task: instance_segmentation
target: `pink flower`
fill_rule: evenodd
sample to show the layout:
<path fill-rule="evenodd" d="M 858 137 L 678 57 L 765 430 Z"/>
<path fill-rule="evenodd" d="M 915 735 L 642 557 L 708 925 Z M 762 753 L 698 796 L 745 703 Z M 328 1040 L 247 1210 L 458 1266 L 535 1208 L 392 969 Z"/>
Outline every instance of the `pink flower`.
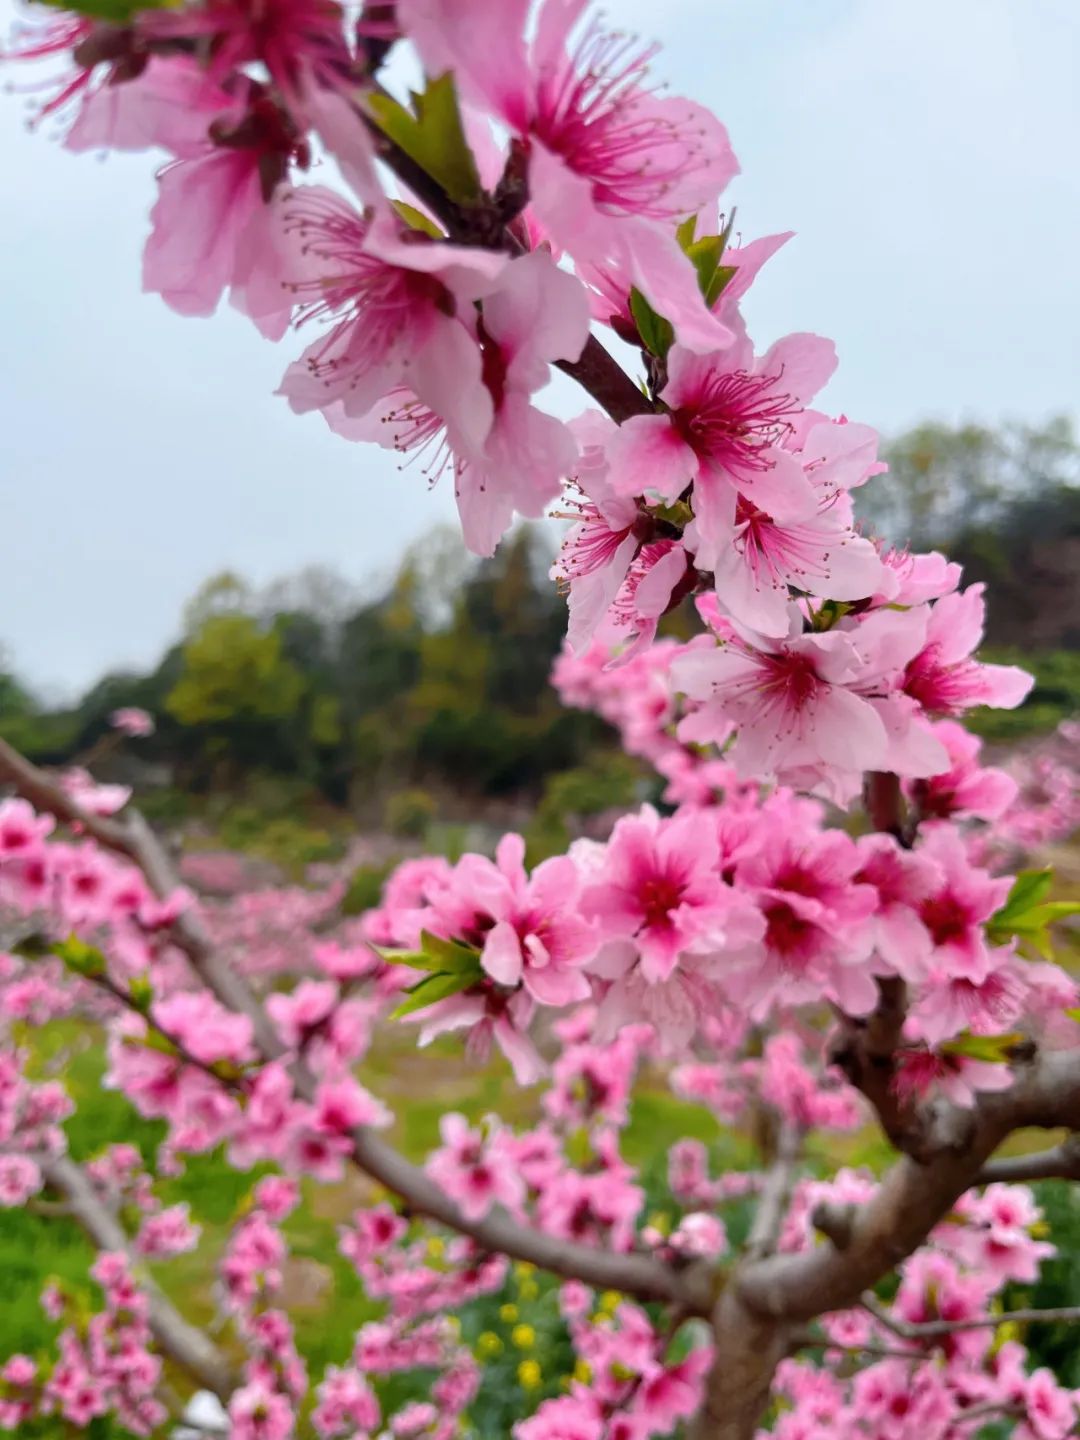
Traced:
<path fill-rule="evenodd" d="M 741 727 L 730 758 L 740 776 L 763 778 L 823 766 L 862 771 L 886 768 L 890 740 L 882 720 L 870 701 L 854 690 L 866 667 L 852 636 L 844 632 L 803 633 L 801 614 L 792 606 L 789 633 L 783 640 L 734 631 L 729 640 L 710 650 L 695 649 L 677 658 L 672 667 L 674 684 L 702 706 L 681 723 L 679 734 L 685 741 L 709 742 L 718 732 L 726 738 L 728 722 L 733 721 Z"/>
<path fill-rule="evenodd" d="M 38 1166 L 29 1156 L 17 1154 L 0 1155 L 0 1208 L 22 1207 L 30 1197 L 40 1191 L 45 1181 Z"/>
<path fill-rule="evenodd" d="M 521 984 L 541 1004 L 564 1005 L 587 999 L 592 992 L 580 969 L 595 953 L 598 941 L 594 928 L 574 914 L 581 885 L 575 865 L 567 855 L 542 862 L 528 878 L 524 868 L 524 841 L 518 835 L 506 835 L 499 844 L 497 855 L 498 870 L 507 883 L 503 898 L 484 897 L 495 923 L 484 938 L 480 961 L 487 974 L 499 984 L 512 987 Z"/>
<path fill-rule="evenodd" d="M 280 204 L 281 224 L 289 252 L 281 257 L 286 289 L 299 307 L 297 324 L 328 327 L 286 374 L 280 390 L 296 413 L 336 406 L 342 417 L 361 418 L 407 379 L 424 404 L 448 404 L 449 388 L 460 381 L 461 393 L 454 396 L 454 412 L 469 402 L 469 390 L 480 384 L 480 361 L 476 343 L 455 312 L 468 315 L 469 305 L 488 290 L 508 261 L 494 252 L 441 243 L 407 226 L 385 207 L 366 218 L 338 195 L 322 186 L 302 186 L 283 194 Z"/>
<path fill-rule="evenodd" d="M 995 966 L 994 955 L 986 939 L 984 924 L 1005 901 L 1011 885 L 1008 877 L 992 878 L 986 871 L 971 864 L 962 840 L 956 830 L 941 822 L 923 827 L 917 853 L 933 861 L 941 878 L 918 905 L 917 914 L 930 940 L 931 962 L 936 970 L 950 978 L 963 978 L 977 982 L 985 979 Z"/>
<path fill-rule="evenodd" d="M 483 1217 L 494 1204 L 501 1204 L 512 1212 L 520 1211 L 524 1198 L 524 1184 L 499 1129 L 488 1126 L 485 1131 L 470 1128 L 463 1114 L 449 1113 L 441 1117 L 439 1126 L 444 1146 L 432 1154 L 426 1165 L 427 1171 L 449 1197 L 457 1202 L 468 1220 L 477 1220 Z"/>
<path fill-rule="evenodd" d="M 330 1135 L 346 1134 L 361 1126 L 383 1127 L 391 1123 L 392 1117 L 388 1109 L 357 1082 L 347 1075 L 333 1080 L 323 1080 L 316 1089 L 313 1122 L 316 1129 Z"/>
<path fill-rule="evenodd" d="M 718 850 L 712 828 L 692 811 L 664 821 L 648 806 L 639 815 L 623 817 L 616 824 L 599 873 L 582 895 L 582 913 L 597 922 L 605 939 L 631 939 L 640 955 L 642 978 L 650 983 L 669 979 L 684 950 L 707 951 L 718 947 L 731 900 L 717 873 Z"/>
<path fill-rule="evenodd" d="M 736 536 L 736 497 L 779 522 L 805 521 L 819 512 L 819 501 L 799 459 L 782 446 L 803 406 L 830 377 L 837 361 L 832 343 L 812 335 L 791 335 L 756 361 L 749 340 L 742 340 L 720 353 L 698 356 L 679 344 L 672 348 L 667 361 L 668 381 L 661 394 L 669 413 L 635 417 L 623 424 L 608 450 L 614 488 L 627 496 L 651 492 L 674 502 L 692 482 L 698 557 L 701 568 L 711 569 Z"/>
<path fill-rule="evenodd" d="M 1034 678 L 1015 666 L 984 665 L 970 658 L 982 638 L 985 613 L 983 597 L 984 585 L 971 585 L 965 592 L 946 595 L 933 605 L 927 630 L 925 646 L 908 665 L 903 680 L 903 689 L 928 712 L 943 715 L 954 715 L 979 704 L 1011 709 L 1019 705 L 1032 688 Z"/>
<path fill-rule="evenodd" d="M 874 1005 L 877 993 L 869 960 L 874 934 L 869 922 L 878 902 L 873 887 L 855 882 L 860 862 L 858 849 L 848 836 L 836 831 L 819 834 L 780 833 L 778 829 L 764 846 L 737 866 L 736 876 L 739 887 L 750 891 L 765 920 L 765 934 L 759 943 L 731 962 L 732 977 L 724 983 L 732 998 L 760 1019 L 771 1006 L 811 1002 L 825 996 L 851 1014 L 866 1014 Z"/>
<path fill-rule="evenodd" d="M 51 815 L 38 815 L 28 802 L 18 797 L 11 797 L 0 800 L 0 864 L 15 859 L 21 859 L 38 851 L 46 837 L 53 832 L 56 823 Z"/>
<path fill-rule="evenodd" d="M 854 532 L 851 502 L 846 491 L 863 479 L 876 449 L 876 435 L 864 426 L 817 424 L 809 431 L 799 457 L 812 484 L 816 508 L 810 515 L 794 520 L 777 519 L 741 494 L 736 503 L 733 540 L 714 551 L 698 552 L 699 564 L 714 571 L 717 598 L 724 610 L 740 623 L 771 636 L 787 634 L 789 588 L 836 600 L 854 600 L 873 596 L 890 581 L 873 543 Z"/>
<path fill-rule="evenodd" d="M 254 1380 L 234 1392 L 229 1400 L 230 1440 L 287 1440 L 293 1431 L 293 1414 L 291 1405 L 285 1396 L 273 1390 L 264 1381 Z"/>
<path fill-rule="evenodd" d="M 431 74 L 452 68 L 466 95 L 526 141 L 530 206 L 543 231 L 576 260 L 624 272 L 675 327 L 684 344 L 713 349 L 730 341 L 731 332 L 708 312 L 694 271 L 673 233 L 680 220 L 714 202 L 738 168 L 723 126 L 705 109 L 678 98 L 659 98 L 646 82 L 653 50 L 590 24 L 576 42 L 570 37 L 585 7 L 585 0 L 543 0 L 530 46 L 524 41 L 531 0 L 399 0 L 398 17 Z"/>
<path fill-rule="evenodd" d="M 977 1060 L 961 1054 L 923 1049 L 904 1049 L 895 1053 L 896 1070 L 893 1080 L 893 1090 L 903 1100 L 912 1104 L 936 1090 L 957 1106 L 970 1109 L 975 1103 L 977 1092 L 1008 1089 L 1014 1080 L 1008 1064 Z"/>
<path fill-rule="evenodd" d="M 1073 1432 L 1077 1416 L 1076 1400 L 1073 1394 L 1062 1388 L 1050 1370 L 1041 1368 L 1032 1373 L 1028 1381 L 1024 1398 L 1025 1415 L 1016 1433 L 1018 1440 L 1063 1440 Z"/>
<path fill-rule="evenodd" d="M 434 474 L 452 462 L 458 508 L 467 545 L 478 555 L 492 555 L 515 513 L 538 519 L 574 466 L 578 449 L 568 425 L 532 405 L 530 396 L 548 382 L 550 361 L 578 358 L 588 335 L 589 316 L 582 285 L 556 266 L 548 252 L 533 252 L 507 265 L 485 298 L 476 336 L 459 325 L 454 356 L 441 355 L 440 363 L 426 368 L 421 350 L 418 373 L 410 372 L 409 386 L 390 389 L 369 417 L 356 422 L 339 403 L 326 412 L 330 427 L 349 439 L 373 439 L 400 452 L 434 449 Z"/>
<path fill-rule="evenodd" d="M 992 821 L 1002 815 L 1016 799 L 1019 787 L 1015 779 L 1004 770 L 978 765 L 981 740 L 953 721 L 943 720 L 933 726 L 933 732 L 948 754 L 950 769 L 930 778 L 911 782 L 906 787 L 922 818 L 939 819 L 973 817 Z"/>
<path fill-rule="evenodd" d="M 113 727 L 129 737 L 142 738 L 153 734 L 155 727 L 153 719 L 148 712 L 136 707 L 124 707 L 113 712 L 109 720 Z"/>
<path fill-rule="evenodd" d="M 308 89 L 345 87 L 353 63 L 345 40 L 343 11 L 334 0 L 211 0 L 202 6 L 175 11 L 153 10 L 139 13 L 139 28 L 142 35 L 154 40 L 186 40 L 199 42 L 200 54 L 205 54 L 210 77 L 221 84 L 253 62 L 261 62 L 298 116 L 304 115 Z M 358 120 L 356 145 L 365 145 L 365 134 Z"/>

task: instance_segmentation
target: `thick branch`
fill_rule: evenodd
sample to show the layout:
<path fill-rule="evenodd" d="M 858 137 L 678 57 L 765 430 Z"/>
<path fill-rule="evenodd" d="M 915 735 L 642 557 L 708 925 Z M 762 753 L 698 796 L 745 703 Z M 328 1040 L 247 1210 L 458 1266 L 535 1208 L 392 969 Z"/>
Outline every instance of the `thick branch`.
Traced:
<path fill-rule="evenodd" d="M 1006 1091 L 983 1094 L 971 1111 L 943 1104 L 934 1108 L 925 1154 L 921 1163 L 905 1155 L 888 1171 L 875 1194 L 853 1213 L 848 1243 L 842 1252 L 829 1243 L 799 1254 L 773 1256 L 744 1267 L 736 1278 L 742 1300 L 753 1311 L 779 1320 L 805 1322 L 821 1314 L 858 1304 L 862 1295 L 912 1253 L 967 1189 L 979 1182 L 989 1156 L 1012 1130 L 1029 1126 L 1080 1128 L 1080 1052 L 1051 1052 L 1018 1067 L 1013 1087 Z"/>
<path fill-rule="evenodd" d="M 148 1299 L 148 1322 L 159 1348 L 204 1388 L 210 1390 L 226 1402 L 239 1382 L 225 1358 L 205 1335 L 181 1316 L 152 1280 L 144 1278 L 140 1283 Z M 55 1157 L 38 1161 L 48 1184 L 65 1197 L 66 1209 L 100 1250 L 113 1252 L 126 1252 L 128 1239 L 119 1223 L 104 1205 L 80 1167 L 67 1157 Z"/>
<path fill-rule="evenodd" d="M 486 1252 L 501 1253 L 601 1289 L 617 1290 L 644 1299 L 677 1303 L 690 1315 L 707 1315 L 713 1301 L 712 1280 L 707 1267 L 675 1268 L 647 1255 L 618 1254 L 568 1242 L 519 1223 L 499 1210 L 477 1221 L 468 1219 L 428 1176 L 368 1128 L 354 1131 L 352 1158 L 360 1169 L 398 1196 L 412 1212 L 429 1217 L 475 1240 Z M 147 823 L 135 812 L 122 823 L 87 815 L 52 779 L 0 740 L 0 782 L 7 781 L 38 809 L 84 831 L 104 847 L 124 855 L 138 865 L 157 895 L 171 894 L 178 883 L 168 856 Z M 196 916 L 184 915 L 173 928 L 172 938 L 187 956 L 195 972 L 224 1006 L 251 1017 L 261 1051 L 272 1059 L 284 1051 L 264 1007 L 241 974 L 224 964 Z M 296 1091 L 302 1099 L 312 1100 L 316 1081 L 300 1064 L 293 1069 Z"/>
<path fill-rule="evenodd" d="M 1032 1154 L 998 1159 L 988 1162 L 978 1174 L 975 1184 L 982 1185 L 998 1182 L 1021 1183 L 1053 1178 L 1080 1180 L 1080 1136 L 1072 1135 L 1060 1145 Z"/>

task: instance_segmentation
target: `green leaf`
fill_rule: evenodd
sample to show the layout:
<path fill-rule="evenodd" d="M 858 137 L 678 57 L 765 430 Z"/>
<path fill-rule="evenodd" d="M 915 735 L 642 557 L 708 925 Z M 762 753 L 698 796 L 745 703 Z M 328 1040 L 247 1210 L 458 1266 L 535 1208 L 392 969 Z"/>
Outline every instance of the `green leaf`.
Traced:
<path fill-rule="evenodd" d="M 478 202 L 483 193 L 475 160 L 465 136 L 453 76 L 450 72 L 430 82 L 422 93 L 413 92 L 411 112 L 387 94 L 374 94 L 367 97 L 369 111 L 382 132 L 444 189 L 451 200 L 466 205 Z"/>
<path fill-rule="evenodd" d="M 996 943 L 1003 943 L 1014 937 L 1023 940 L 1045 958 L 1051 958 L 1054 950 L 1047 930 L 1050 925 L 1080 912 L 1080 901 L 1045 901 L 1053 880 L 1052 869 L 1026 871 L 1017 876 L 1004 906 L 995 913 L 986 924 L 987 938 Z"/>
<path fill-rule="evenodd" d="M 135 974 L 130 980 L 128 986 L 129 996 L 134 1007 L 143 1014 L 148 1013 L 154 998 L 154 991 L 149 977 L 144 974 Z"/>
<path fill-rule="evenodd" d="M 966 1033 L 942 1044 L 941 1049 L 944 1053 L 960 1055 L 977 1060 L 996 1063 L 1003 1063 L 1009 1060 L 1012 1053 L 1025 1037 L 1017 1032 L 996 1036 L 985 1036 Z"/>
<path fill-rule="evenodd" d="M 427 977 L 409 990 L 407 999 L 397 1006 L 390 1016 L 391 1020 L 402 1018 L 468 989 L 475 983 L 476 975 L 455 973 L 439 973 Z"/>
<path fill-rule="evenodd" d="M 719 265 L 716 270 L 708 287 L 705 291 L 706 304 L 711 310 L 716 304 L 727 285 L 737 272 L 738 267 Z"/>
<path fill-rule="evenodd" d="M 445 241 L 447 237 L 441 229 L 425 214 L 415 207 L 401 200 L 392 200 L 391 204 L 396 213 L 412 228 L 436 240 Z"/>
<path fill-rule="evenodd" d="M 674 330 L 671 323 L 656 313 L 643 294 L 634 287 L 630 293 L 630 306 L 642 344 L 650 353 L 661 359 L 665 358 L 674 340 Z"/>
<path fill-rule="evenodd" d="M 421 946 L 425 954 L 440 963 L 429 968 L 455 973 L 480 973 L 480 961 L 479 952 L 458 942 L 437 936 L 425 930 L 421 934 Z"/>
<path fill-rule="evenodd" d="M 1041 902 L 1049 892 L 1053 878 L 1053 871 L 1049 868 L 1038 870 L 1021 871 L 1014 882 L 1004 905 L 990 920 L 991 925 L 1001 922 L 1010 921 Z"/>
<path fill-rule="evenodd" d="M 691 215 L 678 226 L 676 233 L 678 242 L 684 251 L 688 251 L 695 241 L 697 215 Z"/>
<path fill-rule="evenodd" d="M 103 975 L 106 969 L 106 961 L 101 951 L 87 944 L 73 933 L 64 940 L 54 944 L 53 951 L 63 962 L 66 967 L 74 973 L 90 978 Z"/>
<path fill-rule="evenodd" d="M 65 0 L 44 0 L 49 7 L 76 13 L 92 19 L 123 25 L 131 22 L 140 11 L 171 8 L 173 0 L 74 0 L 73 4 Z"/>

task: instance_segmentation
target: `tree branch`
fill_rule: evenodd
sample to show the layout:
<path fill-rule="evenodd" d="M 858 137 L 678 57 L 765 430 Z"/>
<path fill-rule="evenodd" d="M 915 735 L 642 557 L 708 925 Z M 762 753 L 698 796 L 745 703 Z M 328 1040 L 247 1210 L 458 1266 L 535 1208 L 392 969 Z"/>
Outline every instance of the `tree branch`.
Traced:
<path fill-rule="evenodd" d="M 982 1094 L 971 1111 L 940 1102 L 931 1113 L 925 1152 L 920 1162 L 904 1155 L 886 1174 L 874 1195 L 853 1213 L 846 1249 L 825 1245 L 797 1254 L 771 1256 L 743 1268 L 736 1278 L 742 1300 L 752 1312 L 791 1322 L 806 1322 L 825 1312 L 851 1307 L 885 1275 L 917 1249 L 965 1191 L 979 1182 L 989 1156 L 1012 1130 L 1030 1126 L 1080 1128 L 1080 1052 L 1049 1052 L 1018 1065 L 1010 1090 Z"/>
<path fill-rule="evenodd" d="M 200 1384 L 226 1402 L 239 1383 L 226 1359 L 207 1337 L 179 1314 L 153 1280 L 145 1276 L 139 1283 L 148 1299 L 148 1323 L 160 1349 Z M 128 1252 L 128 1238 L 119 1223 L 101 1201 L 81 1168 L 67 1156 L 42 1158 L 37 1162 L 49 1186 L 65 1197 L 66 1210 L 101 1251 Z"/>
<path fill-rule="evenodd" d="M 804 1133 L 799 1127 L 784 1123 L 779 1130 L 775 1156 L 766 1176 L 745 1248 L 746 1257 L 753 1259 L 760 1258 L 775 1251 L 795 1181 Z"/>
<path fill-rule="evenodd" d="M 872 1294 L 865 1294 L 860 1303 L 882 1326 L 904 1340 L 913 1341 L 943 1337 L 957 1332 L 983 1328 L 992 1328 L 1011 1323 L 1072 1322 L 1080 1320 L 1080 1306 L 1018 1309 L 979 1317 L 952 1321 L 940 1320 L 919 1323 L 907 1322 L 889 1312 Z"/>
<path fill-rule="evenodd" d="M 1054 1178 L 1080 1180 L 1080 1135 L 1072 1135 L 1060 1145 L 1032 1154 L 1013 1157 L 1006 1157 L 988 1162 L 980 1171 L 974 1183 L 984 1185 L 997 1182 L 1018 1183 Z"/>
<path fill-rule="evenodd" d="M 619 1291 L 644 1299 L 675 1303 L 692 1316 L 708 1315 L 714 1299 L 713 1268 L 704 1264 L 678 1269 L 646 1254 L 619 1254 L 569 1242 L 517 1222 L 503 1211 L 493 1211 L 480 1220 L 470 1220 L 421 1168 L 413 1164 L 371 1130 L 363 1127 L 353 1132 L 351 1157 L 357 1167 L 398 1196 L 413 1213 L 433 1219 L 471 1238 L 486 1251 L 527 1262 L 567 1278 L 576 1278 L 595 1288 Z M 134 861 L 159 896 L 170 894 L 179 883 L 167 854 L 146 822 L 135 811 L 121 823 L 88 815 L 51 778 L 0 740 L 0 782 L 7 781 L 38 809 L 90 835 L 99 844 Z M 195 915 L 183 914 L 172 929 L 172 939 L 187 956 L 196 974 L 225 1007 L 251 1017 L 258 1047 L 267 1058 L 277 1058 L 285 1052 L 265 1009 L 242 975 L 228 966 L 214 950 L 205 929 Z M 314 1098 L 316 1080 L 302 1064 L 292 1067 L 297 1094 L 308 1102 Z"/>

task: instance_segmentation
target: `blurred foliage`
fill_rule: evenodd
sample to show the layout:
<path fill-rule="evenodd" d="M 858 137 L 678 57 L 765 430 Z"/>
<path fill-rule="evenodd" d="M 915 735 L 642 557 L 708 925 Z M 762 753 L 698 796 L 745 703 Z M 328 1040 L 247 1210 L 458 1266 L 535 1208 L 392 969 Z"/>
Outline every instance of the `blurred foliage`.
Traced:
<path fill-rule="evenodd" d="M 391 835 L 407 838 L 421 839 L 437 816 L 437 803 L 429 791 L 415 787 L 396 792 L 388 798 L 384 811 L 384 826 Z"/>
<path fill-rule="evenodd" d="M 381 821 L 388 798 L 397 791 L 429 791 L 432 812 L 408 823 L 409 833 L 418 836 L 441 809 L 445 793 L 464 803 L 523 793 L 534 800 L 551 774 L 579 766 L 609 732 L 593 717 L 563 710 L 547 681 L 565 629 L 565 604 L 548 577 L 552 551 L 539 529 L 525 527 L 510 536 L 493 561 L 477 562 L 466 557 L 456 536 L 431 535 L 413 549 L 383 593 L 362 600 L 334 575 L 314 568 L 259 591 L 228 571 L 207 581 L 184 609 L 183 636 L 152 673 L 108 675 L 68 710 L 40 707 L 0 659 L 0 733 L 43 764 L 69 763 L 96 754 L 110 733 L 109 715 L 122 705 L 145 707 L 158 722 L 155 736 L 124 746 L 116 775 L 150 794 L 160 786 L 166 818 L 219 793 L 244 803 L 254 777 L 278 776 L 296 782 L 294 817 L 323 801 L 350 808 L 371 824 Z M 243 813 L 229 824 L 247 847 L 254 822 Z"/>
<path fill-rule="evenodd" d="M 395 862 L 389 862 L 383 865 L 366 865 L 358 867 L 351 875 L 341 902 L 341 913 L 348 917 L 358 916 L 378 905 L 382 895 L 383 886 L 388 876 L 395 867 Z"/>

